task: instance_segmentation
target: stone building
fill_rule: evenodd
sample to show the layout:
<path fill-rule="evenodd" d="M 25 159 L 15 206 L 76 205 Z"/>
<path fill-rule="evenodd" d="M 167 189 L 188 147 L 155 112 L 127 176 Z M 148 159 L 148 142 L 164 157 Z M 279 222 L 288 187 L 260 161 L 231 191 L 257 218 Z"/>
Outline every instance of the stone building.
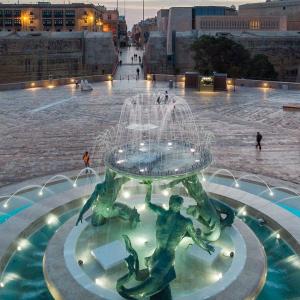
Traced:
<path fill-rule="evenodd" d="M 132 40 L 138 45 L 139 45 L 143 46 L 148 40 L 151 32 L 156 31 L 158 30 L 157 23 L 157 18 L 155 17 L 153 18 L 149 18 L 143 21 L 141 21 L 133 26 L 131 36 L 132 36 Z"/>
<path fill-rule="evenodd" d="M 116 44 L 120 37 L 124 38 L 124 23 L 126 27 L 125 17 L 119 18 L 119 13 L 117 9 L 108 10 L 105 6 L 96 6 L 92 4 L 77 3 L 63 4 L 52 4 L 49 2 L 39 2 L 36 4 L 0 4 L 0 31 L 58 31 L 82 31 L 86 30 L 96 32 L 112 32 Z"/>
<path fill-rule="evenodd" d="M 270 61 L 274 66 L 279 76 L 279 80 L 300 82 L 300 34 L 297 32 L 265 32 L 261 31 L 257 32 L 240 32 L 224 33 L 209 31 L 188 31 L 184 32 L 177 32 L 174 36 L 173 58 L 171 61 L 167 53 L 167 33 L 163 32 L 152 32 L 146 47 L 144 61 L 144 65 L 145 74 L 154 73 L 160 73 L 171 74 L 178 73 L 182 74 L 188 71 L 194 71 L 195 65 L 193 58 L 193 54 L 190 48 L 194 40 L 204 34 L 215 35 L 223 35 L 240 43 L 253 54 L 263 54 L 267 55 Z"/>
<path fill-rule="evenodd" d="M 300 0 L 280 0 L 271 1 L 269 0 L 265 2 L 245 4 L 239 6 L 239 15 L 242 16 L 285 16 L 287 19 L 287 30 L 300 30 Z"/>
<path fill-rule="evenodd" d="M 5 83 L 25 81 L 32 81 L 53 78 L 62 78 L 74 76 L 111 74 L 117 59 L 117 55 L 112 37 L 112 33 L 96 32 L 0 32 L 0 83 Z"/>

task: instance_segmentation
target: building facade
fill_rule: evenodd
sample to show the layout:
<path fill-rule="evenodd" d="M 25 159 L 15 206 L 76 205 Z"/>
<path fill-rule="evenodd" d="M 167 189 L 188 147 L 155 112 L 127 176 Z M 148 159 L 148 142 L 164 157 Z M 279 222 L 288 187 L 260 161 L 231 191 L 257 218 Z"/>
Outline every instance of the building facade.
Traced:
<path fill-rule="evenodd" d="M 157 19 L 157 17 L 153 18 L 149 18 L 134 25 L 132 29 L 131 35 L 132 39 L 137 45 L 144 46 L 145 42 L 146 44 L 148 40 L 151 32 L 156 31 L 158 30 Z"/>
<path fill-rule="evenodd" d="M 15 32 L 6 32 L 0 32 L 0 83 L 9 83 L 13 82 L 42 80 L 52 78 L 67 78 L 73 76 L 81 76 L 92 75 L 111 74 L 117 61 L 117 55 L 113 41 L 112 33 L 96 32 Z"/>
<path fill-rule="evenodd" d="M 112 32 L 115 41 L 116 43 L 120 34 L 120 28 L 124 28 L 125 17 L 120 21 L 118 10 L 108 10 L 103 6 L 96 6 L 92 4 L 77 3 L 63 4 L 52 4 L 49 2 L 39 2 L 36 4 L 0 4 L 0 31 L 28 31 L 32 32 L 37 31 L 54 31 L 58 32 L 63 31 L 84 31 L 84 30 L 96 32 Z"/>
<path fill-rule="evenodd" d="M 300 30 L 300 0 L 278 0 L 276 1 L 269 1 L 258 3 L 253 3 L 241 5 L 239 7 L 239 15 L 242 16 L 285 16 L 287 19 L 287 30 L 291 31 L 295 30 L 296 31 Z"/>
<path fill-rule="evenodd" d="M 278 79 L 283 81 L 300 82 L 300 33 L 291 31 L 281 32 L 259 31 L 255 32 L 232 32 L 231 34 L 221 33 L 217 31 L 196 31 L 177 32 L 174 36 L 174 59 L 171 64 L 167 53 L 167 34 L 163 32 L 155 32 L 151 34 L 147 44 L 144 59 L 144 68 L 145 74 L 160 73 L 167 74 L 182 73 L 190 71 L 194 71 L 195 65 L 191 48 L 193 42 L 202 35 L 221 35 L 231 39 L 242 44 L 245 48 L 249 50 L 252 55 L 259 54 L 267 55 L 269 61 L 273 64 L 278 75 Z"/>
<path fill-rule="evenodd" d="M 249 15 L 241 16 L 237 16 L 204 16 L 197 19 L 195 28 L 198 30 L 211 30 L 230 31 L 228 32 L 237 31 L 255 31 L 259 30 L 266 31 L 287 31 L 287 16 L 247 16 Z"/>

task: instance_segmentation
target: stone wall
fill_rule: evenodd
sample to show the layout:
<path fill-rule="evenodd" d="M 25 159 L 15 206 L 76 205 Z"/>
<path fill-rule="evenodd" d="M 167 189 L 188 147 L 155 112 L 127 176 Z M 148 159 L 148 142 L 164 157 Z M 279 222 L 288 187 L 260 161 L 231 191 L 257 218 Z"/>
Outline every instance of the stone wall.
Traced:
<path fill-rule="evenodd" d="M 112 73 L 113 67 L 117 58 L 113 44 L 111 33 L 63 32 L 41 32 L 37 33 L 19 32 L 0 32 L 0 83 L 7 83 L 25 81 L 34 81 L 55 78 L 62 78 L 76 76 Z"/>
<path fill-rule="evenodd" d="M 273 32 L 262 32 L 258 33 L 244 32 L 236 32 L 238 33 L 226 34 L 226 37 L 230 38 L 242 44 L 253 54 L 266 54 L 279 75 L 278 79 L 284 81 L 295 81 L 300 82 L 300 35 L 296 32 L 283 33 Z M 165 34 L 155 33 L 150 36 L 146 50 L 145 57 L 150 59 L 145 59 L 146 67 L 146 72 L 151 73 L 157 73 L 174 74 L 175 70 L 182 74 L 187 71 L 193 71 L 195 64 L 193 58 L 193 54 L 190 47 L 195 39 L 203 34 L 207 34 L 214 35 L 218 33 L 214 32 L 204 32 L 191 31 L 187 32 L 176 32 L 174 68 L 168 61 L 166 46 L 166 41 L 167 37 Z M 148 63 L 152 63 L 150 67 Z"/>

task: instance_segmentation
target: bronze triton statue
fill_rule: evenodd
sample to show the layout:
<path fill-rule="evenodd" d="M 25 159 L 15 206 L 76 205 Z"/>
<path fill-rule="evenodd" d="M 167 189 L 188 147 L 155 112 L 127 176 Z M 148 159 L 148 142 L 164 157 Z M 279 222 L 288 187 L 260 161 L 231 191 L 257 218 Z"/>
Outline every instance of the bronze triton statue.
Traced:
<path fill-rule="evenodd" d="M 124 176 L 118 178 L 116 173 L 107 168 L 104 181 L 96 185 L 95 189 L 94 191 L 81 210 L 79 216 L 77 220 L 76 225 L 80 222 L 82 222 L 83 215 L 92 207 L 92 225 L 97 226 L 104 224 L 108 218 L 119 217 L 124 220 L 128 220 L 134 228 L 140 221 L 139 214 L 135 208 L 131 208 L 125 204 L 117 202 L 115 202 L 122 186 L 124 184 L 130 180 L 130 178 Z"/>
<path fill-rule="evenodd" d="M 169 283 L 175 279 L 176 275 L 174 267 L 176 247 L 185 236 L 190 236 L 196 244 L 210 253 L 215 249 L 205 241 L 200 238 L 199 232 L 195 230 L 191 219 L 184 217 L 180 212 L 183 202 L 183 197 L 176 195 L 172 195 L 169 200 L 169 209 L 167 210 L 157 205 L 151 203 L 152 186 L 151 181 L 144 181 L 148 186 L 145 201 L 149 208 L 157 215 L 156 228 L 156 248 L 152 256 L 146 258 L 146 263 L 147 269 L 143 270 L 139 270 L 139 260 L 136 251 L 132 248 L 130 240 L 125 234 L 124 238 L 127 249 L 130 254 L 126 260 L 129 272 L 117 281 L 117 290 L 120 295 L 127 299 L 144 299 L 151 296 L 166 300 L 171 298 L 171 293 L 169 287 Z M 129 288 L 124 287 L 133 277 L 140 282 L 136 286 Z"/>

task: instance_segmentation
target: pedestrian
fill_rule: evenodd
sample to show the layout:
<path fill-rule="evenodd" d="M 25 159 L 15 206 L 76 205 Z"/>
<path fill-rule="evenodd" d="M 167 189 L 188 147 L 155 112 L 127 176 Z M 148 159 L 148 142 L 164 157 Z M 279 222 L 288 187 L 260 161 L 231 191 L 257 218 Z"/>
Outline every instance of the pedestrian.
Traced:
<path fill-rule="evenodd" d="M 136 69 L 137 75 L 137 79 L 139 79 L 140 69 L 138 68 Z"/>
<path fill-rule="evenodd" d="M 139 56 L 139 63 L 141 63 L 141 56 Z"/>
<path fill-rule="evenodd" d="M 90 164 L 90 159 L 88 151 L 84 151 L 86 152 L 84 153 L 82 158 L 84 162 L 86 170 L 86 175 L 89 171 L 88 168 L 90 168 L 89 162 Z"/>
<path fill-rule="evenodd" d="M 154 73 L 152 76 L 153 85 L 155 85 L 156 81 L 156 75 Z"/>
<path fill-rule="evenodd" d="M 160 104 L 160 96 L 158 96 L 157 100 L 157 104 Z"/>
<path fill-rule="evenodd" d="M 75 83 L 76 88 L 79 88 L 80 84 L 79 85 L 79 80 L 76 80 Z"/>
<path fill-rule="evenodd" d="M 168 91 L 165 91 L 165 98 L 164 101 L 166 105 L 168 101 Z"/>
<path fill-rule="evenodd" d="M 175 112 L 175 108 L 176 110 L 175 104 L 172 111 L 172 121 L 175 122 L 176 113 Z"/>
<path fill-rule="evenodd" d="M 261 150 L 261 142 L 263 137 L 262 136 L 259 131 L 258 133 L 257 131 L 256 139 L 257 145 L 256 143 L 256 148 L 259 148 L 260 152 Z"/>
<path fill-rule="evenodd" d="M 119 61 L 120 67 L 122 64 L 122 60 Z"/>
<path fill-rule="evenodd" d="M 131 57 L 132 65 L 133 63 L 133 57 Z"/>

